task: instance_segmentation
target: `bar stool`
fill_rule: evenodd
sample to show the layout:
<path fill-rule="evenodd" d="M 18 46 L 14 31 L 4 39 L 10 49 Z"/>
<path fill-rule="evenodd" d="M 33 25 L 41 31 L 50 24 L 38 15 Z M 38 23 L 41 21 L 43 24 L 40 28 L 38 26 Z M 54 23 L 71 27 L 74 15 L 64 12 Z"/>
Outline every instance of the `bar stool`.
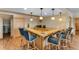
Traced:
<path fill-rule="evenodd" d="M 67 41 L 68 29 L 65 30 L 67 31 L 59 31 L 52 35 L 57 35 L 56 36 L 56 37 L 59 41 L 60 45 L 59 43 L 60 46 L 60 50 L 62 47 L 63 49 L 67 48 Z M 52 37 L 53 37 L 54 36 L 52 36 Z"/>
<path fill-rule="evenodd" d="M 69 29 L 69 28 L 65 30 L 67 31 L 61 31 L 59 35 L 61 37 L 59 38 L 61 41 L 61 48 L 64 48 L 62 49 L 67 48 L 68 48 L 68 39 L 69 33 Z"/>
<path fill-rule="evenodd" d="M 71 42 L 72 43 L 73 38 L 72 29 L 74 28 L 70 27 L 68 29 L 69 33 L 68 31 L 68 38 Z"/>
<path fill-rule="evenodd" d="M 48 40 L 49 50 L 51 48 L 50 44 L 51 45 L 54 47 L 55 47 L 56 50 L 60 49 L 60 43 L 59 39 L 58 39 L 54 37 L 50 36 L 49 35 Z"/>
<path fill-rule="evenodd" d="M 26 30 L 19 28 L 21 29 L 19 29 L 21 34 L 28 42 L 28 50 L 30 47 L 30 43 L 33 43 L 33 48 L 32 49 L 36 48 L 35 43 L 36 38 L 37 38 L 35 34 L 31 34 Z"/>
<path fill-rule="evenodd" d="M 72 29 L 74 28 L 70 27 L 68 29 L 68 35 L 67 40 L 68 40 L 67 44 L 70 49 L 71 45 L 70 47 L 71 44 L 73 39 Z"/>

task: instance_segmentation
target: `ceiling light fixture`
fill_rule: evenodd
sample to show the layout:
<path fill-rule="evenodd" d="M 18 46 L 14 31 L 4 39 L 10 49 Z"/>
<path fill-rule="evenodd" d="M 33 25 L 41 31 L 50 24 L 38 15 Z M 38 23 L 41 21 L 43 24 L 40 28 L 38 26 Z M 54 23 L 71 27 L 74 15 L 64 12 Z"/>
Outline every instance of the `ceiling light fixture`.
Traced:
<path fill-rule="evenodd" d="M 59 21 L 62 21 L 62 17 L 61 16 L 62 12 L 60 12 L 59 15 Z"/>
<path fill-rule="evenodd" d="M 24 8 L 24 10 L 27 10 L 27 8 Z"/>
<path fill-rule="evenodd" d="M 41 12 L 40 20 L 43 20 L 42 12 L 43 8 L 40 8 Z"/>
<path fill-rule="evenodd" d="M 31 16 L 30 21 L 33 21 L 32 15 L 32 11 L 31 13 Z"/>
<path fill-rule="evenodd" d="M 51 20 L 55 20 L 54 11 L 55 9 L 53 7 L 52 11 L 52 15 Z"/>

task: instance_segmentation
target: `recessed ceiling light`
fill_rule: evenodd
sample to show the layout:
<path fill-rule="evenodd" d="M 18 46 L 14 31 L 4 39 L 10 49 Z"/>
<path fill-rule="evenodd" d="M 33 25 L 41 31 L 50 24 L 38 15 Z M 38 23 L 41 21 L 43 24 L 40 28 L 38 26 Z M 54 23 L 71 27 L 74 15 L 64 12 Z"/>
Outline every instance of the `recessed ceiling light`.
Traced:
<path fill-rule="evenodd" d="M 27 10 L 27 8 L 24 8 L 24 10 Z"/>

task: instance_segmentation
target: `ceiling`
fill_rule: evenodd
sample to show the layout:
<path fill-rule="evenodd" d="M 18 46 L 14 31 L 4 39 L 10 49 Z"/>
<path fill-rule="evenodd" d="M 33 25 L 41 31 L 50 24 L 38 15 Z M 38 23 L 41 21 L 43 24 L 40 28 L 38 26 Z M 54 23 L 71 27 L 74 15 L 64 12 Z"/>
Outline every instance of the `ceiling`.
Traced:
<path fill-rule="evenodd" d="M 74 16 L 78 16 L 79 18 L 79 8 L 68 8 L 69 12 L 70 10 Z"/>
<path fill-rule="evenodd" d="M 26 10 L 23 8 L 0 8 L 0 10 L 9 11 L 22 13 L 26 14 L 30 14 L 31 11 L 33 15 L 41 16 L 39 15 L 41 15 L 41 11 L 40 8 L 27 8 Z M 42 15 L 45 16 L 51 16 L 52 14 L 52 10 L 51 9 L 53 8 L 43 8 L 43 12 Z M 67 10 L 71 12 L 74 16 L 79 16 L 79 8 L 66 8 Z M 55 8 L 54 13 L 56 15 L 60 13 L 58 12 L 63 12 L 65 8 Z"/>

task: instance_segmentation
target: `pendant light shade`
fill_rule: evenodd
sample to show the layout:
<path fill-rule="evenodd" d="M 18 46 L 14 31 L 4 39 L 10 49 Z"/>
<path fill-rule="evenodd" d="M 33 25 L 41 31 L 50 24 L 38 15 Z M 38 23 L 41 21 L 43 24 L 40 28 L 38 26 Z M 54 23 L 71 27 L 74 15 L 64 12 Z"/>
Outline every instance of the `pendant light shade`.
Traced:
<path fill-rule="evenodd" d="M 62 18 L 59 18 L 59 21 L 62 21 Z"/>
<path fill-rule="evenodd" d="M 30 17 L 30 21 L 33 21 L 32 17 L 31 19 Z"/>
<path fill-rule="evenodd" d="M 54 11 L 55 9 L 53 7 L 52 11 L 52 15 L 51 20 L 55 20 Z"/>
<path fill-rule="evenodd" d="M 40 16 L 40 20 L 44 19 L 42 18 L 44 17 Z"/>
<path fill-rule="evenodd" d="M 43 20 L 42 12 L 43 8 L 40 8 L 41 12 L 40 20 Z"/>
<path fill-rule="evenodd" d="M 32 11 L 31 13 L 31 16 L 30 21 L 33 21 L 32 15 Z"/>
<path fill-rule="evenodd" d="M 62 12 L 60 12 L 59 15 L 59 21 L 62 21 L 62 17 L 61 16 Z"/>
<path fill-rule="evenodd" d="M 51 20 L 55 20 L 55 16 L 54 18 L 52 15 Z"/>

